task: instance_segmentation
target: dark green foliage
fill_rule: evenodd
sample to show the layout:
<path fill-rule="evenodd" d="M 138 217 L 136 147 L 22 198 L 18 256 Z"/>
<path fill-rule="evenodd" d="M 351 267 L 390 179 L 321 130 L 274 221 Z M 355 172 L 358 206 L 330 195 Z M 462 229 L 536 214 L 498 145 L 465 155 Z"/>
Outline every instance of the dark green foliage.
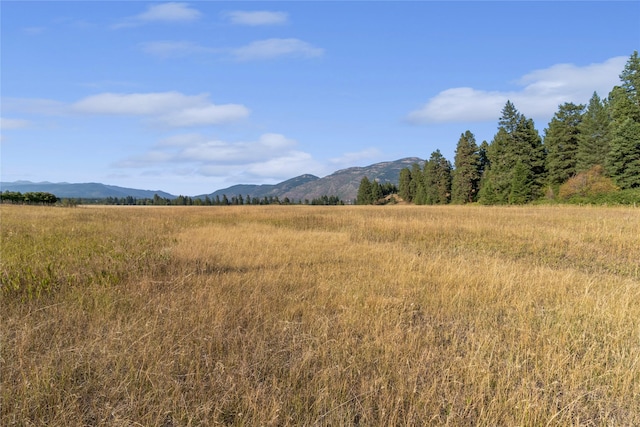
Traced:
<path fill-rule="evenodd" d="M 504 107 L 503 106 L 502 115 L 498 122 L 499 128 L 504 129 L 507 134 L 513 135 L 516 133 L 518 125 L 523 116 L 517 109 L 513 103 L 508 100 Z"/>
<path fill-rule="evenodd" d="M 622 83 L 621 87 L 624 91 L 626 96 L 634 107 L 631 118 L 637 122 L 640 122 L 640 59 L 638 55 L 638 51 L 634 51 L 630 57 L 624 69 L 619 77 Z"/>
<path fill-rule="evenodd" d="M 451 186 L 452 182 L 451 173 L 451 163 L 443 156 L 439 150 L 432 153 L 430 158 L 425 165 L 423 180 L 425 192 L 425 204 L 444 204 L 449 203 L 451 195 Z"/>
<path fill-rule="evenodd" d="M 311 200 L 310 204 L 313 205 L 344 205 L 343 201 L 338 198 L 340 197 L 336 196 L 330 196 L 324 195 L 319 198 L 315 198 Z"/>
<path fill-rule="evenodd" d="M 581 122 L 578 127 L 578 148 L 576 154 L 576 172 L 582 172 L 586 171 L 597 165 L 604 165 L 609 151 L 609 129 L 610 121 L 608 108 L 595 91 L 590 100 Z"/>
<path fill-rule="evenodd" d="M 636 50 L 630 58 L 620 76 L 623 85 L 614 88 L 610 94 L 611 124 L 611 137 L 610 148 L 606 164 L 607 171 L 622 189 L 640 187 L 640 61 Z"/>
<path fill-rule="evenodd" d="M 417 204 L 424 204 L 424 194 L 423 175 L 422 171 L 420 167 L 417 163 L 413 163 L 411 170 L 411 180 L 409 188 L 412 201 Z"/>
<path fill-rule="evenodd" d="M 6 202 L 15 203 L 51 205 L 55 204 L 59 199 L 54 194 L 46 192 L 29 192 L 23 193 L 10 191 L 6 191 L 0 194 L 0 202 Z"/>
<path fill-rule="evenodd" d="M 490 191 L 481 191 L 481 200 L 483 204 L 504 204 L 508 202 L 508 196 L 512 177 L 512 173 L 516 160 L 509 148 L 511 138 L 504 128 L 499 128 L 497 133 L 488 148 L 487 156 L 490 166 L 485 170 L 482 182 L 483 190 L 485 186 L 490 186 Z"/>
<path fill-rule="evenodd" d="M 398 193 L 398 189 L 393 183 L 387 183 L 381 184 L 375 180 L 371 181 L 368 177 L 364 176 L 361 180 L 358 190 L 356 203 L 360 205 L 380 204 L 384 203 L 383 199 L 389 195 Z"/>
<path fill-rule="evenodd" d="M 519 113 L 513 104 L 508 101 L 502 111 L 502 116 L 499 121 L 500 126 L 497 133 L 487 150 L 487 157 L 489 165 L 482 180 L 482 185 L 490 185 L 491 191 L 482 191 L 481 195 L 486 198 L 481 203 L 488 204 L 503 204 L 510 203 L 511 197 L 511 187 L 514 182 L 515 167 L 520 162 L 528 171 L 527 192 L 531 198 L 535 198 L 539 195 L 544 184 L 545 172 L 545 150 L 539 135 L 532 120 Z M 490 202 L 486 197 L 490 198 Z"/>
<path fill-rule="evenodd" d="M 521 161 L 518 161 L 514 169 L 512 180 L 510 187 L 509 202 L 511 204 L 524 204 L 532 200 L 531 170 Z"/>
<path fill-rule="evenodd" d="M 400 171 L 399 178 L 398 194 L 405 202 L 412 202 L 413 196 L 411 193 L 411 182 L 412 178 L 410 169 L 404 168 Z"/>
<path fill-rule="evenodd" d="M 468 129 L 460 138 L 457 145 L 454 162 L 455 168 L 452 173 L 451 194 L 451 201 L 454 203 L 469 203 L 476 200 L 480 176 L 480 157 L 474 135 Z"/>
<path fill-rule="evenodd" d="M 490 165 L 488 157 L 489 144 L 484 140 L 480 145 L 478 151 L 478 160 L 479 158 L 478 168 L 479 176 L 482 177 L 485 171 Z"/>
<path fill-rule="evenodd" d="M 547 152 L 547 176 L 549 184 L 553 187 L 557 187 L 576 173 L 577 154 L 579 142 L 579 126 L 581 122 L 582 114 L 585 106 L 571 103 L 565 103 L 559 107 L 559 109 L 551 120 L 545 134 L 544 144 Z"/>
<path fill-rule="evenodd" d="M 623 189 L 640 187 L 640 123 L 628 117 L 624 122 L 618 124 L 614 127 L 611 144 L 611 148 L 607 160 L 607 169 L 609 173 L 614 179 L 617 184 Z"/>
<path fill-rule="evenodd" d="M 365 176 L 361 180 L 358 190 L 356 203 L 360 205 L 372 204 L 374 200 L 373 197 L 372 188 L 370 180 Z"/>

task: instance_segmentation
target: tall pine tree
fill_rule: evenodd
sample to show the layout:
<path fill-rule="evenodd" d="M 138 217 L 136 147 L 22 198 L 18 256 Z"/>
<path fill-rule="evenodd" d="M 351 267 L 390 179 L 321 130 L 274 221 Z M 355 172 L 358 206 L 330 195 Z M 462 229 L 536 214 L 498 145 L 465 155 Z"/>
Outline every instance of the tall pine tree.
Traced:
<path fill-rule="evenodd" d="M 544 143 L 547 153 L 547 176 L 549 184 L 556 189 L 576 173 L 577 158 L 577 154 L 579 142 L 579 127 L 582 117 L 584 106 L 571 103 L 566 103 L 559 106 L 559 110 L 555 114 L 551 120 L 545 134 Z"/>
<path fill-rule="evenodd" d="M 398 194 L 403 200 L 407 202 L 412 202 L 413 196 L 411 193 L 411 172 L 409 168 L 402 168 L 399 175 Z"/>
<path fill-rule="evenodd" d="M 451 196 L 452 203 L 468 203 L 476 200 L 480 176 L 480 157 L 474 135 L 468 130 L 461 135 L 456 148 L 454 163 L 455 168 L 452 173 Z"/>
<path fill-rule="evenodd" d="M 610 94 L 611 124 L 611 135 L 610 150 L 607 158 L 606 167 L 609 174 L 621 188 L 636 188 L 640 186 L 640 59 L 636 50 L 631 56 L 620 76 L 623 85 L 614 88 Z"/>
<path fill-rule="evenodd" d="M 373 204 L 373 195 L 371 181 L 366 176 L 361 179 L 360 184 L 358 190 L 356 203 L 360 205 Z"/>
<path fill-rule="evenodd" d="M 578 127 L 579 132 L 578 137 L 578 147 L 576 155 L 576 172 L 584 172 L 596 165 L 604 166 L 609 149 L 609 143 L 610 137 L 609 130 L 610 118 L 607 104 L 602 101 L 596 92 L 594 92 L 582 117 L 582 120 Z"/>
<path fill-rule="evenodd" d="M 449 203 L 451 194 L 451 163 L 443 156 L 439 150 L 435 150 L 425 165 L 424 176 L 423 178 L 424 182 L 426 196 L 425 201 L 426 204 L 444 204 Z"/>
<path fill-rule="evenodd" d="M 489 165 L 482 180 L 482 186 L 489 185 L 491 191 L 485 190 L 481 192 L 482 202 L 503 204 L 510 203 L 511 187 L 514 181 L 515 167 L 520 161 L 529 172 L 520 176 L 527 176 L 526 188 L 527 198 L 531 199 L 539 196 L 544 183 L 545 171 L 545 154 L 544 147 L 532 120 L 519 113 L 513 104 L 509 100 L 502 111 L 498 131 L 488 148 L 487 155 Z M 524 190 L 518 189 L 520 193 Z"/>

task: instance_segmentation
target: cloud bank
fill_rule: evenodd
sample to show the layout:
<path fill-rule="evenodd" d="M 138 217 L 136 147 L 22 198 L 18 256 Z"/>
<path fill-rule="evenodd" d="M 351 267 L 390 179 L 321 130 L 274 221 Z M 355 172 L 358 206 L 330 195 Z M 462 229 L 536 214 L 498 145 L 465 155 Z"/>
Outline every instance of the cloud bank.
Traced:
<path fill-rule="evenodd" d="M 130 94 L 104 93 L 84 98 L 71 105 L 71 110 L 77 113 L 100 115 L 118 115 L 149 116 L 153 122 L 172 127 L 182 127 L 216 125 L 246 118 L 250 113 L 248 108 L 240 104 L 229 104 L 217 105 L 210 102 L 208 94 L 190 95 L 185 95 L 179 92 L 160 92 L 158 93 L 136 93 Z"/>
<path fill-rule="evenodd" d="M 320 165 L 312 159 L 311 154 L 298 150 L 298 142 L 276 133 L 266 133 L 251 141 L 229 141 L 213 138 L 208 138 L 200 134 L 189 134 L 175 135 L 161 141 L 144 154 L 127 158 L 113 165 L 118 168 L 166 169 L 171 168 L 188 171 L 193 174 L 224 179 L 239 179 L 245 182 L 264 181 L 264 179 L 286 179 L 293 176 L 320 170 Z"/>
<path fill-rule="evenodd" d="M 567 102 L 586 103 L 595 90 L 603 97 L 619 82 L 619 74 L 628 59 L 621 56 L 609 59 L 601 63 L 594 63 L 583 67 L 572 64 L 558 64 L 544 69 L 536 70 L 519 78 L 515 83 L 520 89 L 509 91 L 494 91 L 463 87 L 452 88 L 442 91 L 433 97 L 422 107 L 409 113 L 407 119 L 410 123 L 419 124 L 451 122 L 486 121 L 496 121 L 507 100 L 511 101 L 522 113 L 530 117 L 539 117 L 550 118 L 556 112 L 559 105 Z"/>

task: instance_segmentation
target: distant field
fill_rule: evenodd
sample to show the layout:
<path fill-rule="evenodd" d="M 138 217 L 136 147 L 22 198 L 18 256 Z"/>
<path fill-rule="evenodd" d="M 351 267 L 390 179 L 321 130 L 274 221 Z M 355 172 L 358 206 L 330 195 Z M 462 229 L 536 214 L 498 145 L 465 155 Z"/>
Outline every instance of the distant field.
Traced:
<path fill-rule="evenodd" d="M 198 425 L 403 425 L 596 425 L 640 425 L 640 209 L 591 207 L 371 206 L 102 207 L 57 208 L 2 205 L 0 267 L 2 324 L 0 350 L 1 425 L 114 425 L 175 426 Z"/>

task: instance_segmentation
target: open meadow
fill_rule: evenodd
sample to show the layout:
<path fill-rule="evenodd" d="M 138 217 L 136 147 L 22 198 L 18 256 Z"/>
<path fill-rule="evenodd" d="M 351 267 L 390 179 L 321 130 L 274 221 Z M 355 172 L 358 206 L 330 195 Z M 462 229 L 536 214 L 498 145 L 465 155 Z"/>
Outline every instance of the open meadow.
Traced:
<path fill-rule="evenodd" d="M 82 425 L 151 426 L 242 425 L 284 426 L 563 425 L 640 425 L 640 209 L 564 206 L 487 207 L 479 206 L 356 206 L 87 207 L 71 208 L 1 205 L 1 261 L 0 424 L 6 426 Z"/>

